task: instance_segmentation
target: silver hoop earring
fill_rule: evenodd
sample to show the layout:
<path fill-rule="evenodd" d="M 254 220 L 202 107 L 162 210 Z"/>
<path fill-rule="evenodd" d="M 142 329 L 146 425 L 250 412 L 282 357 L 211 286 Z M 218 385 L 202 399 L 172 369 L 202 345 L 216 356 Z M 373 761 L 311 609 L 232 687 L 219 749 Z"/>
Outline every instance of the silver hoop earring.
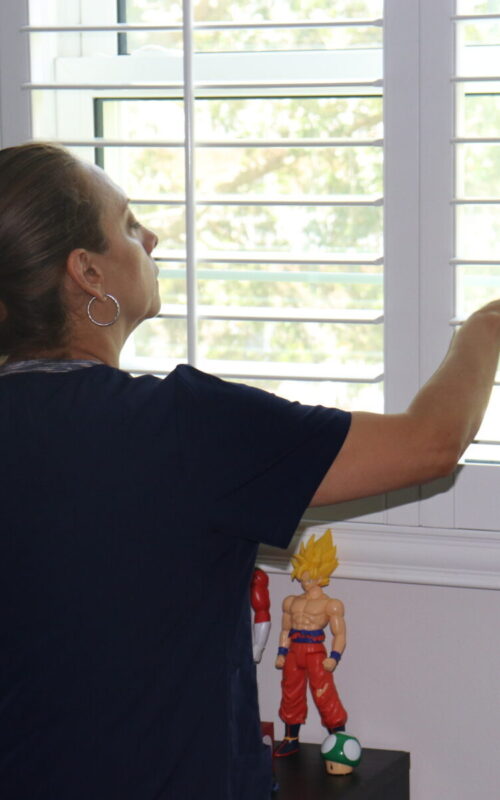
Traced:
<path fill-rule="evenodd" d="M 113 295 L 109 294 L 105 294 L 105 297 L 110 299 L 114 302 L 115 306 L 115 316 L 111 321 L 107 322 L 99 322 L 92 316 L 91 312 L 92 304 L 96 301 L 97 297 L 92 297 L 89 302 L 87 308 L 87 314 L 91 322 L 96 325 L 100 327 L 107 327 L 113 325 L 118 319 L 120 315 L 120 305 L 117 299 Z"/>

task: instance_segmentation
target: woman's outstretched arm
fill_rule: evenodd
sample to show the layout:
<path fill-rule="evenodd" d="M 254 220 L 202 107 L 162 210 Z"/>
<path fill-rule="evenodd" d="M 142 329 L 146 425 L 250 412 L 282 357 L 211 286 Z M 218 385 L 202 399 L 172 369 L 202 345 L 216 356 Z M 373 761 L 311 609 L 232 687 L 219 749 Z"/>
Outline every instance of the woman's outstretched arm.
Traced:
<path fill-rule="evenodd" d="M 372 495 L 432 480 L 451 473 L 465 449 L 473 439 L 481 423 L 492 390 L 500 352 L 500 301 L 495 301 L 474 312 L 455 334 L 448 352 L 441 365 L 426 384 L 422 386 L 405 413 L 387 415 L 364 412 L 353 412 L 351 427 L 343 447 L 316 491 L 311 505 L 325 505 Z"/>

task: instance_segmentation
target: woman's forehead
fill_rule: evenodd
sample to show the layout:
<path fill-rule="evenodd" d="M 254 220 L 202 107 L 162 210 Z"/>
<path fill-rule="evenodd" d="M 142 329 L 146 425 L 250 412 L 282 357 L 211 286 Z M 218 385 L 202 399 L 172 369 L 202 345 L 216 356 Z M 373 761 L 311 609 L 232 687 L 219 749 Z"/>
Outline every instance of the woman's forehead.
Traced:
<path fill-rule="evenodd" d="M 96 197 L 101 203 L 104 208 L 108 208 L 112 207 L 115 212 L 118 210 L 125 210 L 128 204 L 128 198 L 124 192 L 101 168 L 96 165 L 85 165 L 91 185 Z"/>

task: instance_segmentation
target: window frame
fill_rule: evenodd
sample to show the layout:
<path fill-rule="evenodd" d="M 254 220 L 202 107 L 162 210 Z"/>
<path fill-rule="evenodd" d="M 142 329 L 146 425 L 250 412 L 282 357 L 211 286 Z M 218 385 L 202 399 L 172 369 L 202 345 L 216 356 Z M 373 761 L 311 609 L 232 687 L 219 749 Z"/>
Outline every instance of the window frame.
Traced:
<path fill-rule="evenodd" d="M 453 256 L 454 225 L 452 204 L 454 176 L 453 133 L 454 102 L 450 84 L 453 74 L 453 0 L 386 0 L 384 16 L 385 151 L 386 411 L 401 411 L 441 361 L 451 339 L 454 298 L 454 280 L 450 262 Z M 292 546 L 304 535 L 324 530 L 333 521 L 341 559 L 337 577 L 499 589 L 500 585 L 500 553 L 498 465 L 463 465 L 452 479 L 339 507 L 309 510 Z M 29 92 L 22 88 L 30 79 L 28 36 L 20 30 L 28 23 L 28 0 L 12 0 L 0 4 L 0 144 L 6 146 L 30 139 L 31 119 Z M 272 571 L 286 568 L 289 555 L 263 548 L 262 559 Z"/>

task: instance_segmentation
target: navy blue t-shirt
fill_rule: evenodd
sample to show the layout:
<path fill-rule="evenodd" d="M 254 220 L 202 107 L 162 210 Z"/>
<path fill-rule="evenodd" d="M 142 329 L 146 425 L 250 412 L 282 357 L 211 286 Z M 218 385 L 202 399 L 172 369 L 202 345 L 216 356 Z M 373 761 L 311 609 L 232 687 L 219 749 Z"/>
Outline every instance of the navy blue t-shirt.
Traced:
<path fill-rule="evenodd" d="M 134 378 L 119 370 L 99 365 L 63 373 L 6 374 L 0 381 L 0 798 L 13 800 L 268 800 L 270 769 L 260 738 L 250 636 L 249 585 L 259 541 L 285 548 L 320 481 L 342 445 L 350 423 L 349 413 L 301 405 L 249 387 L 222 381 L 183 365 L 163 380 L 150 376 Z"/>

